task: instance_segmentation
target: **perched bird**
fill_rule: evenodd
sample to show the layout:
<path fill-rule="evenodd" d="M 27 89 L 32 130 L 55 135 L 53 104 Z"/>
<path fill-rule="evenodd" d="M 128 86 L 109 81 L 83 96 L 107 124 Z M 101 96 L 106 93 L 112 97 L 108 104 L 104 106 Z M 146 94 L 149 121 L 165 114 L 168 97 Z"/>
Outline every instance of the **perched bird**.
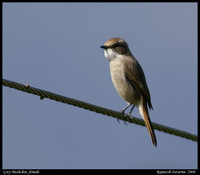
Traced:
<path fill-rule="evenodd" d="M 151 103 L 151 99 L 149 90 L 147 85 L 145 76 L 141 66 L 129 49 L 128 44 L 123 39 L 119 38 L 113 38 L 103 43 L 105 44 L 100 47 L 104 49 L 104 53 L 105 57 L 109 60 L 110 66 L 110 71 L 113 84 L 119 94 L 128 104 L 122 111 L 122 114 L 129 106 L 133 105 L 129 113 L 129 116 L 136 105 L 145 122 L 147 128 L 152 140 L 153 146 L 157 146 L 156 138 L 149 115 L 148 108 L 154 109 Z M 147 106 L 148 103 L 148 107 Z"/>

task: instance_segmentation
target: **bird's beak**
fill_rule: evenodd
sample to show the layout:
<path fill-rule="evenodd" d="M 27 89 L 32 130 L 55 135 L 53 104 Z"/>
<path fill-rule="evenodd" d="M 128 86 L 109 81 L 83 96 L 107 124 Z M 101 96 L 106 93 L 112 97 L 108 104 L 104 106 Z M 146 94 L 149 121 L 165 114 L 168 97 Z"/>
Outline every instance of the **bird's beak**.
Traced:
<path fill-rule="evenodd" d="M 107 49 L 107 46 L 103 45 L 99 47 L 102 47 L 100 48 Z"/>

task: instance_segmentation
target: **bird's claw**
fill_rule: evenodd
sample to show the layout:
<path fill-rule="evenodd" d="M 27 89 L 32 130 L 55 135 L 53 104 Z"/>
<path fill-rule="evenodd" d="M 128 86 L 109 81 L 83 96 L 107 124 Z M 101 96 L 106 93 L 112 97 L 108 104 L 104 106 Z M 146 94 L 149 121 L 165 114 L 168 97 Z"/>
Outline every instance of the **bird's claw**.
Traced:
<path fill-rule="evenodd" d="M 123 109 L 121 112 L 124 116 L 126 119 L 127 117 L 125 113 Z M 120 124 L 120 121 L 119 120 L 121 119 L 117 118 L 117 120 Z M 124 121 L 125 125 L 127 125 L 126 121 Z"/>
<path fill-rule="evenodd" d="M 125 113 L 123 109 L 121 112 L 124 116 Z"/>
<path fill-rule="evenodd" d="M 130 112 L 126 115 L 129 117 L 131 117 L 131 113 Z"/>
<path fill-rule="evenodd" d="M 120 119 L 118 118 L 117 119 L 117 120 L 120 124 Z"/>

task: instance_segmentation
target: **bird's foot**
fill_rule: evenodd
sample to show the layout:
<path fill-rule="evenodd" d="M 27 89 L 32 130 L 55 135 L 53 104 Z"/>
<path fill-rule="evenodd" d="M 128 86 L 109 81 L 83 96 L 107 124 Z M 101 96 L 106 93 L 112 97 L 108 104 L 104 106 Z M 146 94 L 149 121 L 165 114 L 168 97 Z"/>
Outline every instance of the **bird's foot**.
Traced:
<path fill-rule="evenodd" d="M 127 118 L 127 116 L 124 111 L 126 110 L 122 110 L 121 113 L 125 116 L 123 117 Z M 125 125 L 127 125 L 126 121 L 124 121 Z M 119 119 L 118 117 L 118 121 L 119 123 Z"/>

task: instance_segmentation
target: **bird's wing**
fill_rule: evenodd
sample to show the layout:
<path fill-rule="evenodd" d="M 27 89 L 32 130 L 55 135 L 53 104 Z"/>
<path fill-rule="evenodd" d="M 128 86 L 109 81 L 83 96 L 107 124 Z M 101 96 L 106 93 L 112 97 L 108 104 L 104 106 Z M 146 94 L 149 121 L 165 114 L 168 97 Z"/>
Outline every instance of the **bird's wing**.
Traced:
<path fill-rule="evenodd" d="M 133 59 L 128 59 L 128 60 L 124 66 L 125 66 L 125 75 L 127 80 L 133 87 L 138 93 L 140 93 L 147 102 L 150 109 L 153 109 L 153 107 L 151 103 L 151 99 L 148 87 L 146 81 L 144 73 L 141 66 L 140 65 L 135 58 Z"/>

